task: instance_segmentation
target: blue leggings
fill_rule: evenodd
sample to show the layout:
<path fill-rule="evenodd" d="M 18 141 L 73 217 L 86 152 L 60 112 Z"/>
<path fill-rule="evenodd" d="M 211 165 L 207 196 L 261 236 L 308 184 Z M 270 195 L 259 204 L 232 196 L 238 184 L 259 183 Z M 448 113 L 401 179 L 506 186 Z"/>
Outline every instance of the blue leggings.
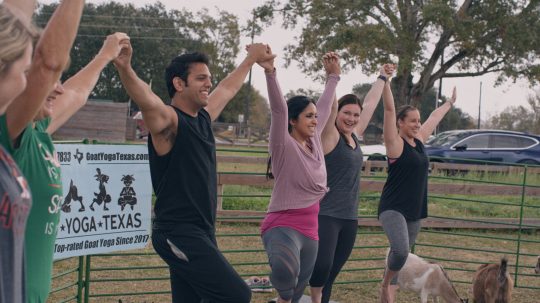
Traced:
<path fill-rule="evenodd" d="M 312 273 L 314 264 L 317 256 L 318 242 L 305 236 L 296 230 L 286 227 L 275 227 L 266 231 L 262 236 L 263 242 L 268 256 L 271 269 L 270 280 L 282 299 L 286 300 L 290 300 L 294 303 L 298 302 L 302 296 L 305 288 Z"/>

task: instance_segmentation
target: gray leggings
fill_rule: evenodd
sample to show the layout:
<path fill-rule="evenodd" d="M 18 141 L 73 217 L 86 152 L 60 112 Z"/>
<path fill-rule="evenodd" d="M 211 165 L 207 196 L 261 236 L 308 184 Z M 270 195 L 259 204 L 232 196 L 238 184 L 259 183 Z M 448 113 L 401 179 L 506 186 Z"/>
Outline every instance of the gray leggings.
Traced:
<path fill-rule="evenodd" d="M 292 300 L 293 303 L 297 303 L 302 296 L 313 270 L 317 255 L 318 245 L 318 241 L 309 238 L 294 229 L 285 227 L 274 227 L 263 234 L 262 239 L 268 256 L 271 269 L 270 279 L 273 286 L 277 291 L 282 299 L 287 300 Z"/>
<path fill-rule="evenodd" d="M 399 271 L 404 265 L 407 259 L 411 247 L 414 245 L 421 226 L 421 220 L 411 221 L 407 221 L 403 215 L 400 212 L 392 210 L 386 210 L 379 215 L 379 220 L 390 243 L 390 250 L 387 261 L 387 268 L 393 271 Z M 396 284 L 397 280 L 397 275 L 396 278 L 392 280 L 392 284 Z"/>

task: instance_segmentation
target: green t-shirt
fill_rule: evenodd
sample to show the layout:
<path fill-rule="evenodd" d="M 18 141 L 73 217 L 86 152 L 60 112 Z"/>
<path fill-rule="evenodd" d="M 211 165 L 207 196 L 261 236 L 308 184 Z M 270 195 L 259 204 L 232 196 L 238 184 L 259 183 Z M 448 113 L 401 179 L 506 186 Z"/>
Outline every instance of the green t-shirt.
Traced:
<path fill-rule="evenodd" d="M 10 136 L 1 136 L 1 144 L 10 152 L 26 178 L 31 189 L 31 193 L 34 201 L 28 218 L 25 236 L 26 267 L 27 271 L 26 278 L 26 296 L 27 302 L 46 302 L 50 290 L 54 247 L 60 214 L 60 208 L 62 200 L 62 186 L 60 164 L 57 158 L 51 136 L 45 131 L 52 120 L 48 118 L 35 123 L 33 128 L 31 123 L 20 136 L 18 148 L 15 148 L 8 138 Z M 7 127 L 5 115 L 0 118 L 1 132 L 7 133 Z"/>

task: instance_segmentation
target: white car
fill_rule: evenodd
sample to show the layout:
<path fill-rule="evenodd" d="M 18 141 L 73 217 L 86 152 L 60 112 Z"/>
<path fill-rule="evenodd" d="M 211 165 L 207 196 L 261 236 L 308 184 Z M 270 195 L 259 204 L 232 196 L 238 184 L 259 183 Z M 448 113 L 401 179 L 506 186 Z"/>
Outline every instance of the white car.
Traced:
<path fill-rule="evenodd" d="M 362 145 L 360 146 L 362 150 L 363 154 L 363 159 L 364 161 L 369 160 L 374 160 L 385 161 L 386 159 L 386 149 L 384 145 L 382 144 L 377 144 L 373 145 Z"/>

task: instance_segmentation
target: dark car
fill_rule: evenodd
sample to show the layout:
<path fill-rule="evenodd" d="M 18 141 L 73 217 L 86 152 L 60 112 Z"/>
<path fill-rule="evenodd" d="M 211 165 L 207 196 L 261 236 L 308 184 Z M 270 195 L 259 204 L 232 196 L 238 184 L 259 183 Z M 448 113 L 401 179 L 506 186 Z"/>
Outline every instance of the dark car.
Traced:
<path fill-rule="evenodd" d="M 535 164 L 540 165 L 540 136 L 519 132 L 496 130 L 455 130 L 443 132 L 433 137 L 426 142 L 426 152 L 431 161 L 467 163 L 464 161 L 448 158 L 455 158 L 512 163 Z"/>

